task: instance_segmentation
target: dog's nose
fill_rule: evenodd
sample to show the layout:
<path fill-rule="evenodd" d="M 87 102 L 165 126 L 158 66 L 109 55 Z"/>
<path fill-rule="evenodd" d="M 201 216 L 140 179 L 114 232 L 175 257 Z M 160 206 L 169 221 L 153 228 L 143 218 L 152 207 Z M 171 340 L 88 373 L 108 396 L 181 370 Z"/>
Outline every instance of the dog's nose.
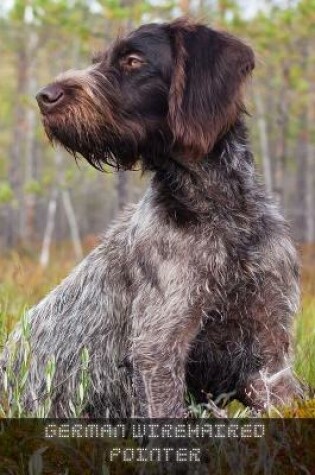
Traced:
<path fill-rule="evenodd" d="M 36 96 L 36 99 L 41 110 L 44 112 L 52 110 L 55 106 L 60 104 L 63 100 L 64 96 L 64 92 L 61 86 L 57 84 L 50 84 L 39 91 Z"/>

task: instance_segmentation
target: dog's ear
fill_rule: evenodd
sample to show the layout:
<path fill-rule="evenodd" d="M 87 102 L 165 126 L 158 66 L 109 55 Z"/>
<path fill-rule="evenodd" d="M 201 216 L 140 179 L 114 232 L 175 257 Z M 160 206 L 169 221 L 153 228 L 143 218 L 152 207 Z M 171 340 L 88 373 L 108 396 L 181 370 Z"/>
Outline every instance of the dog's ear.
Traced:
<path fill-rule="evenodd" d="M 168 121 L 174 136 L 175 147 L 183 154 L 195 158 L 203 156 L 211 150 L 218 139 L 235 121 L 239 113 L 243 110 L 241 88 L 242 84 L 254 67 L 254 55 L 252 50 L 238 39 L 226 33 L 215 31 L 202 25 L 194 25 L 182 20 L 170 24 L 169 28 L 173 53 L 174 66 L 172 75 L 170 88 Z"/>

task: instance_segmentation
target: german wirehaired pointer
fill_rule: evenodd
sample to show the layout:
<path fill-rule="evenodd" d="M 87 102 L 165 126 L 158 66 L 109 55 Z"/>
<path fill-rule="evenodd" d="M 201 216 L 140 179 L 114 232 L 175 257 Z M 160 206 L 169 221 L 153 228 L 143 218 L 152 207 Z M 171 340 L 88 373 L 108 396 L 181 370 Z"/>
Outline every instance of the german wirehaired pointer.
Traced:
<path fill-rule="evenodd" d="M 129 207 L 105 235 L 100 245 L 84 259 L 62 283 L 28 313 L 32 358 L 24 398 L 25 409 L 33 412 L 45 395 L 45 366 L 53 354 L 56 360 L 53 401 L 50 414 L 54 416 L 68 416 L 69 402 L 75 392 L 80 372 L 82 349 L 87 348 L 90 355 L 90 385 L 86 412 L 94 416 L 182 417 L 185 413 L 185 395 L 187 390 L 201 403 L 210 393 L 214 399 L 226 392 L 254 409 L 285 403 L 300 392 L 291 370 L 291 323 L 298 306 L 299 295 L 296 253 L 289 237 L 287 225 L 257 179 L 244 123 L 243 86 L 254 67 L 254 55 L 250 48 L 232 35 L 181 19 L 168 24 L 149 24 L 118 40 L 86 70 L 65 72 L 38 93 L 37 98 L 47 136 L 74 154 L 80 154 L 100 170 L 106 163 L 120 169 L 133 169 L 139 162 L 144 170 L 153 172 L 151 183 L 142 200 L 135 206 Z M 18 327 L 11 336 L 2 356 L 3 369 L 9 354 L 10 342 L 20 340 L 20 331 Z M 18 354 L 16 366 L 22 362 Z"/>

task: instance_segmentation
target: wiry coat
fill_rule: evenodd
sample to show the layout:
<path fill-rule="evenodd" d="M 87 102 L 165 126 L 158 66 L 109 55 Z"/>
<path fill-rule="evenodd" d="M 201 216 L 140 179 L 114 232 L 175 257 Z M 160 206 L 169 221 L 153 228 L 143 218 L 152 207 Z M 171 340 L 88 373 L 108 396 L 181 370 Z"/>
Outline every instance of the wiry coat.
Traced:
<path fill-rule="evenodd" d="M 93 415 L 173 417 L 185 414 L 184 395 L 187 389 L 201 402 L 209 392 L 215 397 L 228 392 L 243 402 L 257 408 L 288 401 L 300 391 L 291 371 L 291 320 L 298 307 L 298 275 L 295 251 L 290 240 L 287 225 L 257 180 L 243 120 L 243 108 L 240 98 L 240 82 L 253 67 L 253 56 L 249 48 L 230 36 L 184 22 L 177 22 L 170 25 L 152 25 L 132 34 L 131 41 L 144 34 L 147 39 L 153 37 L 152 49 L 162 44 L 162 60 L 167 63 L 175 53 L 173 72 L 166 63 L 164 83 L 158 85 L 160 105 L 155 107 L 156 116 L 149 119 L 143 106 L 141 120 L 137 114 L 125 142 L 112 137 L 120 132 L 114 118 L 107 112 L 112 96 L 106 96 L 105 136 L 93 146 L 94 133 L 99 137 L 101 127 L 98 116 L 92 132 L 86 124 L 86 136 L 81 131 L 79 145 L 74 146 L 75 133 L 68 124 L 58 131 L 50 106 L 40 103 L 45 112 L 44 122 L 48 134 L 73 151 L 78 151 L 95 165 L 116 159 L 118 165 L 130 169 L 140 154 L 144 168 L 154 170 L 150 186 L 139 204 L 127 210 L 104 236 L 101 244 L 50 294 L 27 314 L 31 326 L 32 364 L 25 391 L 25 406 L 32 411 L 45 393 L 45 365 L 53 354 L 56 358 L 55 390 L 51 415 L 69 415 L 69 399 L 74 394 L 80 372 L 82 349 L 89 349 L 91 383 L 86 411 Z M 219 89 L 215 63 L 211 64 L 211 87 L 200 74 L 200 108 L 189 94 L 198 73 L 187 62 L 191 55 L 207 69 L 200 42 L 207 35 L 211 37 L 212 54 L 219 55 L 222 41 L 233 54 L 228 62 L 233 75 L 220 57 L 220 75 L 226 80 L 224 91 Z M 69 86 L 70 74 L 59 79 L 58 84 Z M 163 105 L 165 89 L 169 98 L 168 108 Z M 112 135 L 108 139 L 106 132 L 110 122 Z M 2 358 L 3 364 L 8 357 L 9 345 Z M 18 329 L 10 338 L 20 340 Z M 90 74 L 95 79 L 100 73 L 93 70 Z M 118 119 L 126 126 L 124 114 Z M 94 87 L 96 98 L 101 86 Z M 139 133 L 138 141 L 134 140 L 136 128 Z M 213 94 L 207 110 L 209 92 Z M 110 68 L 107 77 L 114 81 Z M 99 142 L 107 139 L 106 147 Z M 240 73 L 234 64 L 240 64 Z"/>

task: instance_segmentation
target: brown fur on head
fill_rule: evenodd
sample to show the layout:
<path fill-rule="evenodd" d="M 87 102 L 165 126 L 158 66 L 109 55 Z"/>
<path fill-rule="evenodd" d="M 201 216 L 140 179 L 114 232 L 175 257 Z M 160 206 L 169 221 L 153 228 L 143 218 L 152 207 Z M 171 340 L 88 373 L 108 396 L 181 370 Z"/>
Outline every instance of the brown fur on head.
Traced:
<path fill-rule="evenodd" d="M 170 90 L 169 109 L 168 121 L 173 132 L 175 142 L 181 150 L 191 156 L 201 157 L 208 153 L 213 147 L 218 138 L 227 131 L 244 109 L 242 101 L 241 85 L 254 67 L 254 55 L 251 49 L 236 38 L 226 33 L 218 32 L 201 25 L 194 25 L 186 20 L 180 19 L 170 25 L 173 48 L 174 68 Z"/>
<path fill-rule="evenodd" d="M 254 56 L 252 50 L 235 37 L 183 19 L 167 24 L 152 24 L 143 26 L 126 37 L 117 41 L 104 54 L 94 66 L 80 72 L 68 72 L 58 77 L 54 83 L 41 90 L 37 96 L 47 134 L 51 139 L 59 142 L 74 153 L 80 153 L 92 164 L 100 169 L 106 163 L 130 170 L 140 158 L 146 168 L 157 169 L 173 158 L 190 159 L 202 158 L 210 152 L 214 145 L 231 126 L 243 111 L 241 86 L 254 67 Z"/>

